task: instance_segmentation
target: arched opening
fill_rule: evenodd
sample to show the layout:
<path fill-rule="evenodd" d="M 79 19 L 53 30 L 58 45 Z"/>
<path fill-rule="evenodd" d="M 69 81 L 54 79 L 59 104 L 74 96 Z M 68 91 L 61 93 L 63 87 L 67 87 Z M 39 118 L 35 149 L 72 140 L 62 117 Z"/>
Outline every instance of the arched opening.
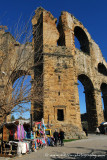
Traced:
<path fill-rule="evenodd" d="M 89 42 L 88 38 L 86 34 L 83 30 L 84 29 L 82 29 L 78 26 L 77 25 L 74 29 L 74 33 L 75 37 L 74 42 L 75 40 L 75 47 L 76 47 L 87 54 L 88 55 L 90 55 Z"/>
<path fill-rule="evenodd" d="M 98 72 L 106 76 L 107 76 L 107 70 L 103 63 L 99 63 L 98 66 Z"/>
<path fill-rule="evenodd" d="M 88 130 L 88 126 L 87 117 L 86 107 L 85 96 L 84 91 L 84 87 L 80 81 L 78 79 L 78 87 L 79 97 L 79 101 L 80 109 L 81 119 L 82 127 Z"/>
<path fill-rule="evenodd" d="M 80 43 L 78 40 L 76 36 L 74 38 L 75 43 L 75 47 L 80 50 L 80 46 L 81 48 Z"/>
<path fill-rule="evenodd" d="M 28 71 L 22 70 L 17 70 L 19 71 L 15 71 L 11 74 L 11 78 L 12 84 L 20 77 L 23 76 L 28 75 L 30 74 L 26 72 Z"/>
<path fill-rule="evenodd" d="M 30 75 L 26 75 L 26 72 L 24 71 L 19 71 L 12 74 L 12 91 L 11 106 L 12 110 L 11 111 L 11 116 L 14 120 L 14 118 L 17 119 L 21 118 L 25 119 L 29 119 L 30 118 L 31 104 L 31 77 Z"/>
<path fill-rule="evenodd" d="M 78 76 L 78 79 L 82 84 L 84 88 L 85 99 L 86 107 L 86 111 L 83 118 L 84 118 L 87 123 L 88 127 L 88 130 L 91 131 L 95 131 L 95 129 L 97 125 L 96 109 L 96 105 L 94 97 L 94 89 L 93 85 L 91 81 L 86 75 L 82 74 Z M 79 97 L 82 98 L 84 97 Z M 85 107 L 85 104 L 84 105 Z M 81 108 L 80 109 L 81 111 Z"/>
<path fill-rule="evenodd" d="M 104 118 L 106 122 L 107 120 L 107 84 L 106 83 L 102 83 L 101 88 L 101 93 L 103 101 L 102 104 L 103 102 L 104 108 L 103 106 Z"/>

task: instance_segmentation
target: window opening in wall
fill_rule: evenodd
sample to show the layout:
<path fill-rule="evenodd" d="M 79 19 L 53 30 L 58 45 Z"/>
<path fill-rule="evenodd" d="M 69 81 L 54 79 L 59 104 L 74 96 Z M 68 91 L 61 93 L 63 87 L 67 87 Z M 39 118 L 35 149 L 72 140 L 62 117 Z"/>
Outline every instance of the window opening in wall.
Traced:
<path fill-rule="evenodd" d="M 60 121 L 64 121 L 64 110 L 62 109 L 57 109 L 57 120 Z"/>
<path fill-rule="evenodd" d="M 60 92 L 58 92 L 59 97 L 60 96 Z"/>
<path fill-rule="evenodd" d="M 60 76 L 58 76 L 58 80 L 60 81 Z"/>

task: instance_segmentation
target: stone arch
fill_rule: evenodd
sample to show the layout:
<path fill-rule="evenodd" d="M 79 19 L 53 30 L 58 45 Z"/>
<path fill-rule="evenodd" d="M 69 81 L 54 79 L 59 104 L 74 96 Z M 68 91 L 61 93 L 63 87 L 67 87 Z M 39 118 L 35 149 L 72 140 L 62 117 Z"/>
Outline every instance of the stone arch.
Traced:
<path fill-rule="evenodd" d="M 10 108 L 12 111 L 12 113 L 14 109 L 14 112 L 18 112 L 16 111 L 18 110 L 14 108 L 17 107 L 19 105 L 24 106 L 25 103 L 28 107 L 28 103 L 32 101 L 27 101 L 24 99 L 29 98 L 26 96 L 30 93 L 32 84 L 31 85 L 32 76 L 31 78 L 31 73 L 25 70 L 17 70 L 15 71 L 11 74 L 11 81 L 9 87 L 9 88 L 11 91 L 10 97 L 10 101 L 13 101 L 15 98 L 15 104 L 11 105 Z M 21 97 L 22 97 L 22 99 L 20 98 L 19 99 L 18 103 L 17 101 L 16 103 L 17 99 L 18 96 Z M 26 110 L 23 106 L 23 112 L 26 112 Z M 31 106 L 30 104 L 29 109 Z M 18 111 L 20 114 L 21 112 Z M 25 102 L 23 101 L 25 100 Z"/>
<path fill-rule="evenodd" d="M 86 114 L 88 125 L 88 129 L 91 131 L 95 131 L 95 129 L 97 125 L 98 121 L 97 123 L 97 119 L 96 114 L 97 116 L 96 109 L 96 104 L 94 96 L 94 87 L 92 82 L 89 77 L 84 74 L 80 74 L 79 76 L 78 74 L 78 79 L 82 84 L 84 87 L 85 98 L 86 104 L 86 108 L 87 114 Z"/>
<path fill-rule="evenodd" d="M 30 73 L 24 70 L 16 70 L 18 71 L 14 71 L 11 75 L 11 79 L 12 85 L 19 77 L 27 75 L 30 75 Z"/>
<path fill-rule="evenodd" d="M 107 122 L 107 83 L 102 83 L 101 85 L 101 89 L 102 95 L 104 106 L 104 117 Z"/>
<path fill-rule="evenodd" d="M 82 51 L 88 54 L 89 56 L 90 54 L 89 41 L 87 36 L 85 32 L 81 27 L 77 26 L 75 26 L 74 30 L 74 34 L 75 36 L 78 40 L 80 44 L 80 47 L 81 51 Z"/>
<path fill-rule="evenodd" d="M 107 76 L 107 69 L 103 63 L 98 63 L 98 72 L 106 76 Z"/>

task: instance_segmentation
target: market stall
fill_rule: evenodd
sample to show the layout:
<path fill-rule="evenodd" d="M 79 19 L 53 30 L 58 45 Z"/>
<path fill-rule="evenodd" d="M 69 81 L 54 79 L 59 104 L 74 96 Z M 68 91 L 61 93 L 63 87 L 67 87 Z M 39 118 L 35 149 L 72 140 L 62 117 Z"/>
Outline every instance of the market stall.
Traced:
<path fill-rule="evenodd" d="M 45 127 L 43 119 L 39 122 L 33 122 L 33 130 L 31 130 L 31 126 L 30 122 L 24 121 L 26 120 L 21 120 L 15 121 L 11 123 L 7 123 L 3 124 L 2 129 L 2 137 L 1 150 L 1 154 L 4 155 L 18 155 L 22 154 L 29 153 L 32 151 L 35 151 L 41 148 L 43 148 L 47 146 L 48 138 L 45 133 L 45 131 L 46 127 Z"/>
<path fill-rule="evenodd" d="M 33 125 L 34 138 L 35 144 L 35 149 L 39 150 L 37 149 L 45 147 L 47 146 L 47 137 L 45 133 L 45 131 L 46 127 L 45 127 L 43 119 L 39 122 L 34 122 Z"/>
<path fill-rule="evenodd" d="M 10 154 L 8 155 L 13 154 L 26 153 L 30 151 L 31 148 L 30 141 L 24 141 L 24 139 L 27 140 L 25 139 L 30 139 L 31 137 L 31 135 L 30 124 L 25 122 L 26 121 L 15 121 L 11 123 L 7 123 L 3 124 L 2 129 L 2 137 L 1 150 L 1 154 Z"/>

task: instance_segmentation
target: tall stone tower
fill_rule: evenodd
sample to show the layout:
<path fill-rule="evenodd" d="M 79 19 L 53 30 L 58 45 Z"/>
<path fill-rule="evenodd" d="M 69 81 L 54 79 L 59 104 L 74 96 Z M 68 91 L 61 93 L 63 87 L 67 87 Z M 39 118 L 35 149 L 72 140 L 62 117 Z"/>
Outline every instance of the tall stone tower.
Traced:
<path fill-rule="evenodd" d="M 41 61 L 35 72 L 35 80 L 39 73 L 42 77 L 41 81 L 42 91 L 42 104 L 35 104 L 35 110 L 34 119 L 38 120 L 43 117 L 46 124 L 50 124 L 53 129 L 58 128 L 56 129 L 62 128 L 66 132 L 68 137 L 72 132 L 71 137 L 79 136 L 83 135 L 81 123 L 80 111 L 78 89 L 78 85 L 77 81 L 80 80 L 84 87 L 84 91 L 86 99 L 86 105 L 88 126 L 90 131 L 94 131 L 97 125 L 99 125 L 104 119 L 101 98 L 101 91 L 104 90 L 104 96 L 106 96 L 103 86 L 101 89 L 101 84 L 106 85 L 106 94 L 107 92 L 107 78 L 105 74 L 107 73 L 107 69 L 106 69 L 104 74 L 103 71 L 100 72 L 102 65 L 107 68 L 107 63 L 106 63 L 98 46 L 92 39 L 86 28 L 77 20 L 74 16 L 67 12 L 62 12 L 59 21 L 58 25 L 56 26 L 57 19 L 53 17 L 51 13 L 41 8 L 38 7 L 32 20 L 33 28 L 34 41 L 35 57 L 35 62 Z M 76 37 L 80 43 L 80 50 L 75 48 L 74 37 Z M 107 106 L 105 101 L 105 111 Z M 99 68 L 99 63 L 101 65 Z"/>

